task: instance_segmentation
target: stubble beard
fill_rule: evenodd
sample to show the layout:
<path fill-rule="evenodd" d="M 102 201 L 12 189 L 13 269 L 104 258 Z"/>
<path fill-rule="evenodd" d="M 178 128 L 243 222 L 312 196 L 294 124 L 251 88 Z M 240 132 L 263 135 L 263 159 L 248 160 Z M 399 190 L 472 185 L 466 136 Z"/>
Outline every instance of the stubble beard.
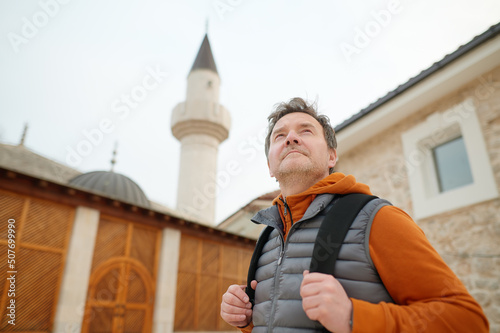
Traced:
<path fill-rule="evenodd" d="M 298 184 L 302 184 L 308 187 L 312 186 L 318 181 L 324 178 L 324 171 L 320 169 L 318 165 L 314 165 L 311 160 L 308 160 L 307 163 L 296 161 L 297 165 L 281 166 L 275 174 L 275 179 L 280 183 L 280 188 L 296 186 Z"/>

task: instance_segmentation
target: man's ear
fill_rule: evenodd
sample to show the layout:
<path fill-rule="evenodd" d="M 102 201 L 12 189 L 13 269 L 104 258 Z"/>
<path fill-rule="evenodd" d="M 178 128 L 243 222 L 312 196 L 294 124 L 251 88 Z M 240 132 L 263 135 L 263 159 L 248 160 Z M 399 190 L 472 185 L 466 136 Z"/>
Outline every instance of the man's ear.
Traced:
<path fill-rule="evenodd" d="M 328 166 L 329 168 L 333 168 L 336 164 L 337 160 L 337 154 L 336 149 L 329 149 L 329 155 Z"/>

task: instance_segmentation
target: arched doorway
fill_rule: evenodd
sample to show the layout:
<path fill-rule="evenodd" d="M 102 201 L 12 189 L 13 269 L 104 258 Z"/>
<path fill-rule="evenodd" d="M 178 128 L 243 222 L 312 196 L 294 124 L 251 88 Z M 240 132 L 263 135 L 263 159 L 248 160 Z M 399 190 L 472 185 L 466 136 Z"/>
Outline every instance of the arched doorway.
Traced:
<path fill-rule="evenodd" d="M 121 257 L 108 260 L 99 265 L 94 271 L 90 279 L 88 296 L 82 330 L 85 333 L 109 332 L 116 333 L 143 333 L 151 331 L 152 302 L 154 298 L 152 278 L 143 264 L 134 259 Z"/>

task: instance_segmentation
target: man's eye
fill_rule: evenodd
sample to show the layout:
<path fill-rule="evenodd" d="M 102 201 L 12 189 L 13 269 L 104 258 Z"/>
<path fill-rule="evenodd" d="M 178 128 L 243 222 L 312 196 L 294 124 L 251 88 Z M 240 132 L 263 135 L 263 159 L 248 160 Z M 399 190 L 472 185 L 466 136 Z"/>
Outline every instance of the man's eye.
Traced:
<path fill-rule="evenodd" d="M 284 136 L 284 134 L 278 134 L 275 136 L 275 140 L 279 138 Z"/>

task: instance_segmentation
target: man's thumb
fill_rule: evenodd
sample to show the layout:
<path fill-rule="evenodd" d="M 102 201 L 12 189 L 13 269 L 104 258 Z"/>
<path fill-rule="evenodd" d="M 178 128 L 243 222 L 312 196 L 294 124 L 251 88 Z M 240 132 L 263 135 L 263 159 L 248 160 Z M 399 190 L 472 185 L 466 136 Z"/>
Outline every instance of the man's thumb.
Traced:
<path fill-rule="evenodd" d="M 310 273 L 309 270 L 304 270 L 303 275 L 304 276 L 308 275 Z"/>

